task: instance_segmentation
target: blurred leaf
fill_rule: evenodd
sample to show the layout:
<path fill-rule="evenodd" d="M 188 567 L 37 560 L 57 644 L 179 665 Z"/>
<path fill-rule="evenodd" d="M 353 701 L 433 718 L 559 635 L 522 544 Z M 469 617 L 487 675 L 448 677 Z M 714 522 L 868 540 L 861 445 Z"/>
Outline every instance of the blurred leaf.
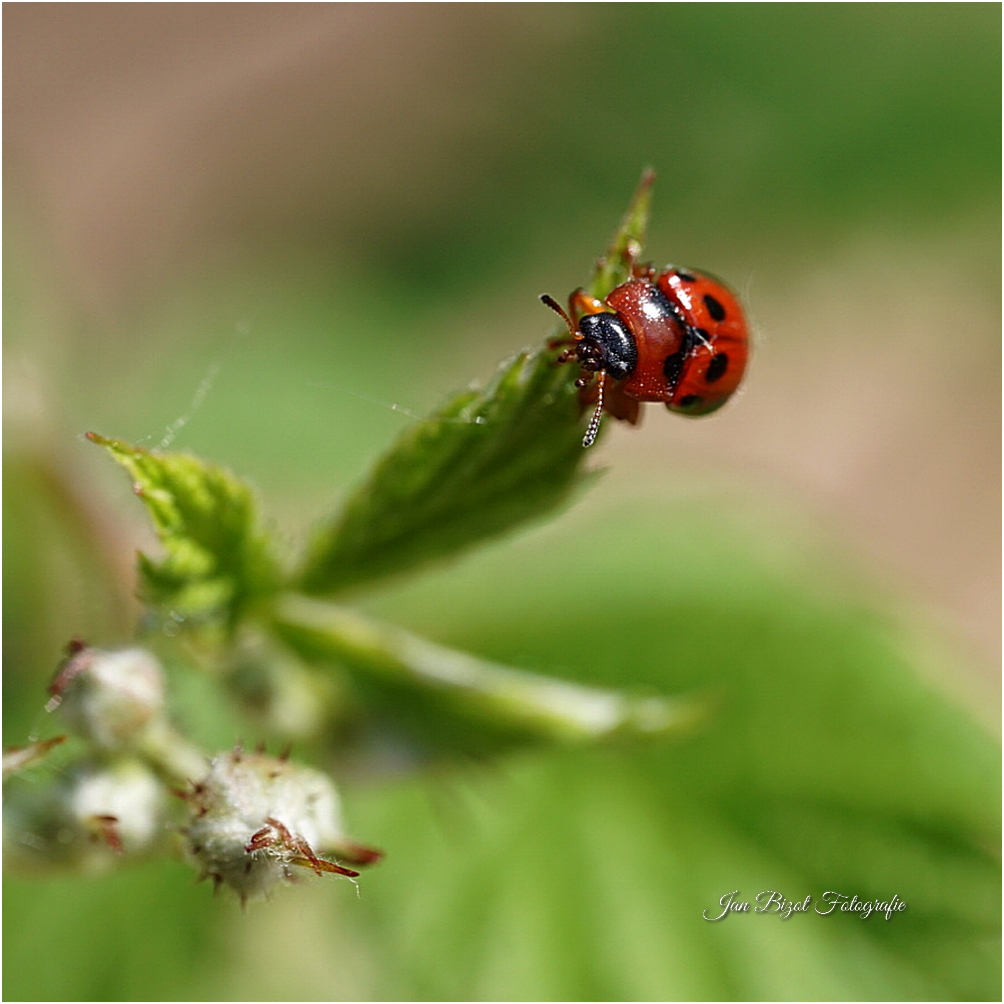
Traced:
<path fill-rule="evenodd" d="M 489 776 L 453 778 L 432 807 L 415 784 L 370 797 L 367 810 L 354 809 L 354 820 L 389 850 L 384 868 L 368 877 L 365 905 L 379 924 L 374 936 L 386 956 L 381 999 L 476 1000 L 993 1000 L 998 982 L 999 867 L 991 855 L 970 844 L 934 839 L 871 814 L 865 819 L 837 810 L 807 825 L 794 799 L 785 813 L 773 802 L 746 816 L 751 799 L 725 812 L 717 793 L 699 791 L 708 774 L 685 777 L 685 762 L 668 749 L 645 752 L 575 751 L 510 761 Z M 871 900 L 900 896 L 909 906 L 889 919 L 848 914 L 754 914 L 756 894 L 773 889 L 791 900 L 812 896 L 812 905 L 829 889 Z M 750 911 L 712 923 L 722 896 L 736 889 Z M 772 831 L 768 840 L 757 829 L 765 822 Z"/>
<path fill-rule="evenodd" d="M 3 911 L 6 953 L 22 962 L 5 966 L 3 991 L 6 1000 L 140 1000 L 149 997 L 166 1000 L 187 1000 L 194 979 L 219 967 L 220 946 L 214 938 L 213 924 L 233 904 L 207 895 L 205 887 L 192 884 L 190 868 L 176 861 L 141 862 L 97 877 L 68 875 L 52 881 L 5 878 Z M 40 955 L 38 945 L 50 944 L 50 954 Z"/>
<path fill-rule="evenodd" d="M 528 756 L 496 763 L 491 773 L 440 778 L 442 818 L 430 814 L 419 784 L 368 796 L 353 808 L 353 824 L 388 851 L 387 864 L 366 889 L 397 984 L 385 990 L 394 999 L 995 999 L 999 989 L 1000 747 L 977 722 L 915 672 L 917 641 L 860 603 L 860 582 L 849 596 L 840 590 L 840 574 L 812 555 L 803 567 L 755 557 L 728 520 L 703 497 L 666 513 L 624 499 L 598 512 L 592 499 L 561 525 L 477 557 L 449 575 L 427 577 L 374 605 L 488 659 L 513 662 L 606 687 L 647 686 L 669 694 L 713 687 L 720 705 L 695 733 L 672 743 Z M 747 899 L 774 888 L 791 900 L 832 890 L 870 900 L 898 895 L 909 907 L 887 922 L 883 917 L 738 915 L 712 925 L 700 915 L 735 888 Z M 590 632 L 578 618 L 557 616 L 555 598 L 573 581 L 603 582 L 601 613 Z M 602 542 L 583 554 L 582 532 L 599 524 L 609 529 Z M 527 563 L 544 554 L 538 574 L 526 576 Z"/>
<path fill-rule="evenodd" d="M 139 555 L 145 599 L 176 616 L 200 624 L 217 623 L 231 630 L 254 602 L 275 589 L 280 572 L 258 527 L 254 502 L 248 487 L 229 472 L 188 454 L 155 453 L 89 432 L 88 438 L 106 449 L 132 476 L 134 490 L 146 506 L 168 556 L 159 561 Z"/>
<path fill-rule="evenodd" d="M 417 739 L 444 752 L 484 755 L 512 743 L 544 740 L 568 742 L 592 741 L 617 736 L 660 736 L 691 728 L 704 709 L 697 699 L 641 696 L 568 682 L 493 663 L 427 641 L 408 632 L 343 608 L 298 596 L 286 596 L 275 606 L 274 623 L 283 639 L 306 660 L 338 665 L 348 670 L 366 704 L 387 715 Z"/>
<path fill-rule="evenodd" d="M 314 541 L 299 580 L 305 593 L 332 594 L 448 556 L 533 518 L 543 516 L 565 501 L 580 479 L 582 459 L 579 397 L 574 386 L 578 368 L 556 365 L 553 350 L 522 353 L 502 365 L 492 384 L 482 392 L 474 388 L 455 394 L 435 414 L 409 427 L 347 502 L 335 523 L 321 530 Z M 647 226 L 654 172 L 646 169 L 605 256 L 597 262 L 591 287 L 594 295 L 603 296 L 627 277 L 630 255 L 640 253 Z"/>

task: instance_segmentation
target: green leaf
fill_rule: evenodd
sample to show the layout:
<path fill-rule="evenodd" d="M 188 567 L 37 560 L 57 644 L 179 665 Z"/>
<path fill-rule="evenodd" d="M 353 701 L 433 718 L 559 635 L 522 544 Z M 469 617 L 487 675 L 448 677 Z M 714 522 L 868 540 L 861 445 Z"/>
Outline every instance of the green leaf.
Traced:
<path fill-rule="evenodd" d="M 559 507 L 579 482 L 583 459 L 581 409 L 574 382 L 578 367 L 556 365 L 556 351 L 548 348 L 522 353 L 502 365 L 493 382 L 484 391 L 474 387 L 453 396 L 434 414 L 408 428 L 346 503 L 337 520 L 316 534 L 299 579 L 301 589 L 310 594 L 333 594 L 449 556 Z M 642 249 L 655 173 L 645 172 L 605 257 L 598 261 L 591 287 L 594 295 L 603 296 L 628 275 L 630 259 Z"/>
<path fill-rule="evenodd" d="M 257 600 L 275 590 L 279 577 L 278 568 L 257 525 L 255 505 L 250 489 L 230 472 L 187 454 L 153 452 L 89 432 L 87 438 L 105 448 L 133 479 L 133 489 L 146 506 L 167 556 L 159 560 L 139 554 L 143 599 L 170 612 L 177 619 L 202 625 L 213 624 L 230 630 Z"/>
<path fill-rule="evenodd" d="M 347 670 L 364 705 L 383 716 L 392 718 L 414 740 L 443 752 L 483 755 L 498 752 L 503 746 L 534 741 L 589 742 L 617 736 L 662 736 L 690 729 L 705 711 L 701 700 L 690 698 L 668 698 L 582 685 L 493 663 L 434 643 L 351 610 L 298 595 L 287 595 L 274 604 L 273 623 L 280 635 L 304 660 L 337 665 Z"/>
<path fill-rule="evenodd" d="M 579 482 L 583 451 L 573 368 L 555 364 L 553 351 L 523 352 L 503 367 L 487 390 L 472 389 L 453 396 L 438 412 L 408 428 L 346 503 L 336 523 L 323 529 L 314 540 L 299 580 L 303 591 L 314 594 L 331 594 L 446 557 L 560 506 Z"/>

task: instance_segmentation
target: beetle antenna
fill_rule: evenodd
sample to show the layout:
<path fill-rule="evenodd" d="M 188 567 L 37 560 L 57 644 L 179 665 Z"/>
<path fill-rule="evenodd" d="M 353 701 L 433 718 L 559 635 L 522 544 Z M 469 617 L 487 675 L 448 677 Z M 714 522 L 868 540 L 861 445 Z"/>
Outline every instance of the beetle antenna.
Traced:
<path fill-rule="evenodd" d="M 569 330 L 570 334 L 574 335 L 576 329 L 568 313 L 548 294 L 542 294 L 540 297 L 541 301 L 548 306 L 563 318 Z"/>
<path fill-rule="evenodd" d="M 595 442 L 602 417 L 606 371 L 604 370 L 599 372 L 598 396 L 596 406 L 584 436 L 582 444 L 584 448 L 589 448 Z"/>

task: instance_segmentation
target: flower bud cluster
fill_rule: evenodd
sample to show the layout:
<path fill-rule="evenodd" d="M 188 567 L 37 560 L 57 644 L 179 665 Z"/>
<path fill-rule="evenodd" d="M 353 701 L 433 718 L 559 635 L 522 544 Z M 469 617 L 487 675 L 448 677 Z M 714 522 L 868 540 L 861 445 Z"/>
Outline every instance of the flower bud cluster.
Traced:
<path fill-rule="evenodd" d="M 145 650 L 102 651 L 74 641 L 51 686 L 47 707 L 86 748 L 84 755 L 62 767 L 60 779 L 47 786 L 18 785 L 4 805 L 4 847 L 10 858 L 27 867 L 67 866 L 87 870 L 109 866 L 118 858 L 156 851 L 178 832 L 182 807 L 167 794 L 182 795 L 189 817 L 182 831 L 187 852 L 204 877 L 234 889 L 242 902 L 267 895 L 276 885 L 292 881 L 297 870 L 355 878 L 359 873 L 330 858 L 335 854 L 352 864 L 374 864 L 382 853 L 344 840 L 338 795 L 331 780 L 321 772 L 258 752 L 247 754 L 239 747 L 209 761 L 172 728 L 166 714 L 164 673 L 156 659 Z M 4 774 L 24 773 L 63 741 L 61 736 L 5 752 Z"/>
<path fill-rule="evenodd" d="M 169 729 L 165 713 L 164 673 L 156 659 L 144 650 L 103 651 L 74 641 L 49 690 L 50 698 L 45 709 L 55 713 L 62 725 L 88 747 L 85 756 L 64 767 L 59 781 L 47 787 L 24 786 L 5 803 L 5 847 L 15 859 L 30 865 L 68 865 L 88 869 L 107 866 L 118 856 L 143 854 L 155 848 L 167 835 L 167 803 L 165 786 L 145 748 L 153 734 L 160 740 Z M 12 766 L 13 771 L 42 759 L 58 742 L 54 739 L 30 744 Z"/>

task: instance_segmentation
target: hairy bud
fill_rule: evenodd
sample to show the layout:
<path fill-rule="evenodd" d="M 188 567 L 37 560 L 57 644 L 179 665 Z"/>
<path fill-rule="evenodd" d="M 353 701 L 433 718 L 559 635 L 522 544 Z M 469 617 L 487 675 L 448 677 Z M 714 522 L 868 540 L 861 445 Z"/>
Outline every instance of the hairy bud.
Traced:
<path fill-rule="evenodd" d="M 152 846 L 165 834 L 164 823 L 165 800 L 163 786 L 151 770 L 138 761 L 125 760 L 82 772 L 76 779 L 69 796 L 70 810 L 83 830 L 99 838 L 116 854 L 140 854 Z"/>
<path fill-rule="evenodd" d="M 137 745 L 153 722 L 161 720 L 164 710 L 164 680 L 160 664 L 151 654 L 141 649 L 106 652 L 78 643 L 72 643 L 67 658 L 51 685 L 47 711 L 57 711 L 68 728 L 96 748 L 104 750 L 116 750 Z"/>
<path fill-rule="evenodd" d="M 5 851 L 15 860 L 28 866 L 70 866 L 87 869 L 103 869 L 117 858 L 138 856 L 156 849 L 168 834 L 166 818 L 166 800 L 163 786 L 152 770 L 139 760 L 123 758 L 102 764 L 88 760 L 70 767 L 58 783 L 44 788 L 22 787 L 18 796 L 7 800 L 4 809 L 4 831 Z"/>
<path fill-rule="evenodd" d="M 353 863 L 366 864 L 379 860 L 380 853 L 343 840 L 339 800 L 332 781 L 325 774 L 258 752 L 249 754 L 238 748 L 211 761 L 208 773 L 185 795 L 192 817 L 185 832 L 188 850 L 206 877 L 232 888 L 244 902 L 267 895 L 277 885 L 293 880 L 295 867 L 354 878 L 359 873 L 319 855 L 338 853 Z"/>

